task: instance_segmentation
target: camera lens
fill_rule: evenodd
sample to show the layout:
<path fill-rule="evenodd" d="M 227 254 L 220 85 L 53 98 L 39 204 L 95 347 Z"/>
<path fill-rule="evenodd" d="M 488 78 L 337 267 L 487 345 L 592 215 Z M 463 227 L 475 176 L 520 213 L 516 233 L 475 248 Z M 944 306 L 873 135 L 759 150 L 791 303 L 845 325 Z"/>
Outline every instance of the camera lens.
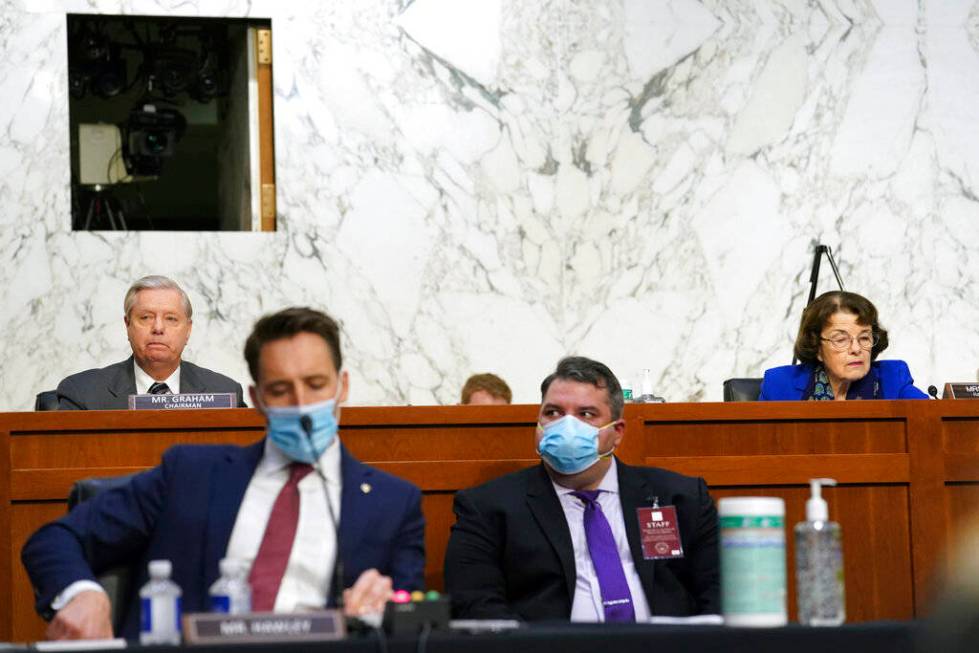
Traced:
<path fill-rule="evenodd" d="M 145 136 L 145 147 L 147 152 L 154 155 L 160 154 L 166 151 L 169 144 L 169 136 L 167 132 L 159 131 L 148 131 Z"/>

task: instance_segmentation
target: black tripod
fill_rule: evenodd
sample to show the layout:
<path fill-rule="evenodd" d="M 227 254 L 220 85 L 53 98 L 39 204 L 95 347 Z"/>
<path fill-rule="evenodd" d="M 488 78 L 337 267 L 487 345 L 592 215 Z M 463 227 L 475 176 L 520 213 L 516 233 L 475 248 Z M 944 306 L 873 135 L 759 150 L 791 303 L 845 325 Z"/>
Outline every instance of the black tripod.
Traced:
<path fill-rule="evenodd" d="M 123 211 L 117 200 L 108 193 L 106 187 L 100 184 L 92 186 L 92 195 L 89 201 L 83 230 L 92 230 L 93 220 L 97 229 L 99 224 L 108 223 L 110 229 L 127 231 L 127 227 Z"/>
<path fill-rule="evenodd" d="M 840 290 L 845 290 L 844 285 L 830 247 L 825 245 L 817 244 L 815 249 L 810 278 L 810 290 L 806 306 L 807 308 L 815 299 L 820 269 L 821 258 L 824 254 L 828 259 Z M 794 366 L 797 362 L 797 358 L 793 354 L 792 363 Z"/>

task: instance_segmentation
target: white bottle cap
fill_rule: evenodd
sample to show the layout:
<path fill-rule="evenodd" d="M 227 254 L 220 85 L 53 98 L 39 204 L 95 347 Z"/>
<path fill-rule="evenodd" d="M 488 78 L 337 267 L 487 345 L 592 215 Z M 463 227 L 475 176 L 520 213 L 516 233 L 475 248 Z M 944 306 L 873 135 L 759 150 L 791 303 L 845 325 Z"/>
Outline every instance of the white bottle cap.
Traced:
<path fill-rule="evenodd" d="M 774 517 L 784 517 L 785 511 L 784 499 L 776 497 L 723 497 L 718 500 L 717 507 L 719 516 L 751 516 Z"/>
<path fill-rule="evenodd" d="M 172 568 L 171 561 L 167 560 L 153 560 L 149 562 L 148 567 L 150 578 L 159 579 L 169 578 L 172 572 Z"/>
<path fill-rule="evenodd" d="M 240 564 L 238 560 L 233 558 L 224 558 L 220 560 L 219 565 L 220 575 L 223 577 L 236 576 L 240 568 Z"/>
<path fill-rule="evenodd" d="M 828 505 L 826 501 L 821 495 L 821 487 L 825 485 L 828 486 L 834 486 L 838 483 L 833 479 L 827 478 L 818 478 L 814 479 L 810 479 L 811 496 L 806 503 L 806 518 L 808 522 L 823 521 L 828 521 Z"/>

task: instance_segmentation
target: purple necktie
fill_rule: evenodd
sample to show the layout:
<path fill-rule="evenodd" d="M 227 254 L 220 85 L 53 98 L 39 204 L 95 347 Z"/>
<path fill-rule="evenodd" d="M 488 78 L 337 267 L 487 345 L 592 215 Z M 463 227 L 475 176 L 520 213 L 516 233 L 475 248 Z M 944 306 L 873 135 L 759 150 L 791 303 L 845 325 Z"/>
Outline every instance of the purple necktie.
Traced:
<path fill-rule="evenodd" d="M 635 622 L 635 614 L 630 592 L 616 544 L 609 524 L 597 500 L 600 490 L 578 491 L 571 493 L 585 504 L 583 521 L 588 547 L 600 588 L 606 622 Z"/>

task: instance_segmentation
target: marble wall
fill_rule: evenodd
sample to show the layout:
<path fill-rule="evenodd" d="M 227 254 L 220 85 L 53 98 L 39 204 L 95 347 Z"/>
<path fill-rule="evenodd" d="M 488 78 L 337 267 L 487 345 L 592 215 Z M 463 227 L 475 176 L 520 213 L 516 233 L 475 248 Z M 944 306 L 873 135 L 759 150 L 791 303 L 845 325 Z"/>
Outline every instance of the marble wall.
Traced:
<path fill-rule="evenodd" d="M 672 401 L 721 399 L 721 381 L 787 362 L 806 293 L 814 241 L 832 245 L 848 288 L 873 298 L 892 334 L 889 356 L 907 359 L 919 385 L 975 379 L 979 362 L 979 266 L 979 41 L 979 5 L 954 0 L 550 0 L 358 0 L 273 2 L 266 0 L 0 0 L 0 361 L 0 409 L 29 409 L 36 391 L 51 388 L 67 373 L 120 360 L 128 354 L 120 306 L 128 282 L 146 273 L 165 273 L 186 284 L 197 311 L 187 358 L 248 381 L 239 350 L 257 315 L 296 303 L 322 306 L 343 320 L 354 404 L 454 403 L 463 380 L 472 371 L 498 371 L 512 384 L 517 402 L 536 402 L 538 381 L 568 352 L 600 358 L 625 378 L 650 367 L 659 392 Z M 272 17 L 279 226 L 278 233 L 73 233 L 70 229 L 65 12 Z M 832 288 L 827 266 L 819 290 Z"/>

